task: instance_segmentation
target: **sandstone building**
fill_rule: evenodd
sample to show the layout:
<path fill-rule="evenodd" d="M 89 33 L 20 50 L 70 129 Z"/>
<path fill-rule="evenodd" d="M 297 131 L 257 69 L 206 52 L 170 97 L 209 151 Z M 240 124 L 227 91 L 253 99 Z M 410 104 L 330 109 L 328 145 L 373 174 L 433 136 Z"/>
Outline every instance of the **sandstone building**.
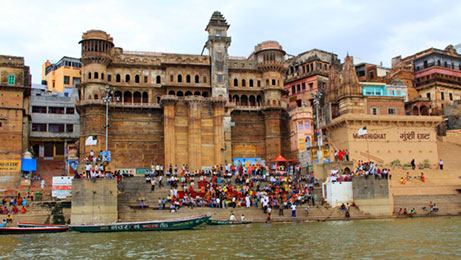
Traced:
<path fill-rule="evenodd" d="M 42 66 L 42 84 L 47 86 L 49 91 L 55 91 L 63 93 L 65 87 L 70 87 L 80 83 L 81 81 L 81 64 L 80 59 L 65 56 L 55 63 L 51 63 L 48 59 Z"/>
<path fill-rule="evenodd" d="M 285 52 L 276 41 L 258 43 L 249 57 L 233 57 L 228 54 L 231 38 L 227 33 L 229 25 L 220 12 L 214 12 L 205 30 L 209 33 L 205 46 L 209 55 L 192 55 L 131 51 L 115 47 L 113 38 L 104 31 L 92 30 L 84 33 L 81 41 L 82 53 L 82 83 L 78 86 L 80 99 L 77 105 L 81 117 L 80 148 L 80 162 L 92 151 L 105 150 L 106 104 L 108 112 L 108 148 L 112 153 L 111 169 L 128 168 L 145 168 L 157 163 L 180 166 L 186 164 L 193 170 L 206 166 L 232 163 L 234 158 L 258 158 L 265 160 L 275 158 L 279 153 L 286 154 L 289 150 L 287 139 L 289 125 L 286 104 L 282 99 L 284 91 L 284 77 L 287 66 L 285 62 Z M 96 140 L 96 144 L 87 145 L 87 139 Z"/>
<path fill-rule="evenodd" d="M 24 57 L 7 56 L 1 55 L 0 58 L 0 148 L 0 189 L 5 188 L 11 188 L 11 184 L 17 184 L 21 175 L 21 163 L 22 153 L 28 148 L 28 131 L 30 117 L 29 112 L 29 102 L 31 82 L 29 67 L 25 66 Z"/>

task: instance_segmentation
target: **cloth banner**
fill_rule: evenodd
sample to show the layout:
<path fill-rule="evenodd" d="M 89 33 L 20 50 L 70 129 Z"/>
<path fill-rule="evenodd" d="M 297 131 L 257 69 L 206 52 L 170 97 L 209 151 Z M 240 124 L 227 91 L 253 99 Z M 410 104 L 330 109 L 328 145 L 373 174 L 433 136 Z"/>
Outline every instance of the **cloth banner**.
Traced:
<path fill-rule="evenodd" d="M 37 159 L 22 159 L 21 162 L 21 171 L 37 171 L 36 160 Z"/>

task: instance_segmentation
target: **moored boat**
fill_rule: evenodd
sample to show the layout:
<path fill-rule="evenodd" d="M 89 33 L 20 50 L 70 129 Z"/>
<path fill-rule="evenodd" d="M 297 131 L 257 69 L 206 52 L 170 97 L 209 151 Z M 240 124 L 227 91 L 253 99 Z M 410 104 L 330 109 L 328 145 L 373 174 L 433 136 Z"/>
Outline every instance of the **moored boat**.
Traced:
<path fill-rule="evenodd" d="M 0 234 L 25 234 L 46 233 L 52 233 L 65 232 L 69 230 L 69 228 L 67 227 L 1 227 L 0 230 Z"/>
<path fill-rule="evenodd" d="M 118 223 L 106 224 L 84 225 L 71 225 L 69 226 L 71 230 L 81 232 L 110 232 L 133 231 L 155 231 L 178 230 L 191 229 L 201 224 L 206 222 L 211 216 L 210 214 L 203 214 L 205 215 L 194 216 L 183 218 L 172 219 L 164 220 L 150 221 L 140 222 L 130 222 Z"/>
<path fill-rule="evenodd" d="M 206 223 L 209 225 L 233 225 L 246 224 L 250 224 L 253 222 L 251 221 L 239 221 L 221 220 L 214 220 L 209 219 Z"/>
<path fill-rule="evenodd" d="M 48 224 L 32 223 L 18 222 L 17 225 L 19 227 L 68 227 L 67 225 L 53 224 Z"/>

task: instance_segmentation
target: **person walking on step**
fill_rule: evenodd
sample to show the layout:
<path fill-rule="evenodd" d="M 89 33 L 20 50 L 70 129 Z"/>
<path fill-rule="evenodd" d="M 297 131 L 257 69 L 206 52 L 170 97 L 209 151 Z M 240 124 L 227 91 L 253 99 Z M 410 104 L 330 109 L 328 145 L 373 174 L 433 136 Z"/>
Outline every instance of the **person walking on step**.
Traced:
<path fill-rule="evenodd" d="M 155 189 L 156 178 L 154 177 L 152 177 L 150 181 L 151 185 L 151 191 L 152 193 Z"/>
<path fill-rule="evenodd" d="M 443 164 L 444 164 L 442 159 L 440 159 L 439 162 L 439 166 L 440 170 L 443 170 Z"/>
<path fill-rule="evenodd" d="M 411 163 L 412 170 L 415 170 L 416 165 L 415 164 L 415 159 L 413 159 L 412 158 Z"/>

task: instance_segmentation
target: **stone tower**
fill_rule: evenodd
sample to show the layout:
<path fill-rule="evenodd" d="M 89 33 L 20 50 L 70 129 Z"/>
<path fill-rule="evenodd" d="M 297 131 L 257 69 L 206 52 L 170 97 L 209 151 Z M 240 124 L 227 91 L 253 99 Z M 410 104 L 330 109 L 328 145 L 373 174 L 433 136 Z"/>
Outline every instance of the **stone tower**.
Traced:
<path fill-rule="evenodd" d="M 337 94 L 337 98 L 339 105 L 339 111 L 340 115 L 348 113 L 365 113 L 365 106 L 362 92 L 362 88 L 359 83 L 354 64 L 353 64 L 351 56 L 347 55 L 344 62 L 343 69 L 341 77 L 341 83 L 338 89 Z"/>
<path fill-rule="evenodd" d="M 225 18 L 219 11 L 215 11 L 212 16 L 205 30 L 208 32 L 208 40 L 205 46 L 209 52 L 211 67 L 211 77 L 212 97 L 228 97 L 228 48 L 231 43 L 231 37 L 226 36 L 229 26 Z"/>
<path fill-rule="evenodd" d="M 85 108 L 81 108 L 79 112 L 81 115 L 81 120 L 86 123 L 82 124 L 80 138 L 80 153 L 83 154 L 90 152 L 86 150 L 95 150 L 93 151 L 105 150 L 105 106 L 99 104 L 100 100 L 107 94 L 106 86 L 108 83 L 107 66 L 112 62 L 112 54 L 114 45 L 112 37 L 104 31 L 96 30 L 90 30 L 83 34 L 82 39 L 79 43 L 81 44 L 82 78 L 82 83 L 80 87 L 80 100 L 83 102 L 94 104 L 91 109 Z M 96 137 L 98 141 L 96 146 L 85 146 L 85 140 L 90 136 Z"/>

